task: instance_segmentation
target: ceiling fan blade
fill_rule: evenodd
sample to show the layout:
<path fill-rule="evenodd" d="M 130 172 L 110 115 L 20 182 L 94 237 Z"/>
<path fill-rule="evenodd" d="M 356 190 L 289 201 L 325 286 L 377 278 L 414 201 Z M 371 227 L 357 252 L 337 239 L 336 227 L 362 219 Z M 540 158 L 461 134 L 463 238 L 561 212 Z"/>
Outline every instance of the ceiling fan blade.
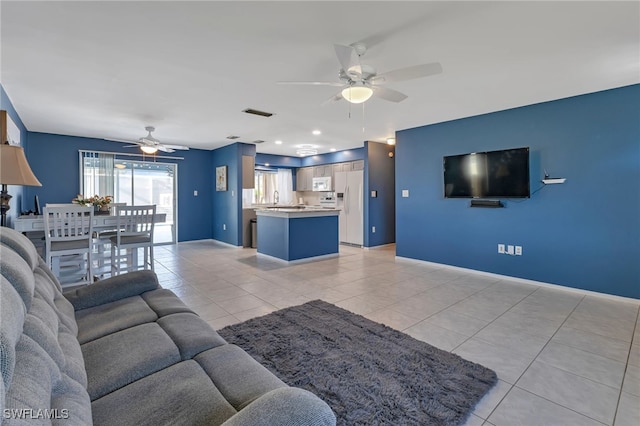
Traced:
<path fill-rule="evenodd" d="M 321 106 L 323 106 L 333 102 L 339 101 L 343 99 L 343 97 L 340 90 L 340 92 L 339 92 L 335 94 L 331 97 L 323 102 L 322 102 Z"/>
<path fill-rule="evenodd" d="M 172 153 L 176 151 L 173 149 L 163 145 L 156 145 L 155 148 L 156 148 L 160 151 L 166 152 L 168 153 Z"/>
<path fill-rule="evenodd" d="M 128 139 L 107 138 L 103 138 L 103 140 L 108 141 L 118 142 L 125 143 L 135 143 L 137 144 L 139 142 Z"/>
<path fill-rule="evenodd" d="M 181 145 L 163 144 L 162 144 L 164 147 L 175 150 L 189 150 L 189 147 Z"/>
<path fill-rule="evenodd" d="M 376 84 L 392 82 L 402 81 L 420 78 L 442 73 L 442 67 L 439 62 L 417 65 L 390 71 L 376 76 L 370 79 L 369 82 Z"/>
<path fill-rule="evenodd" d="M 406 99 L 408 96 L 402 93 L 392 89 L 381 87 L 377 87 L 372 87 L 374 91 L 374 95 L 382 99 L 393 102 L 400 102 Z"/>
<path fill-rule="evenodd" d="M 275 84 L 284 85 L 315 85 L 330 86 L 339 87 L 344 85 L 343 83 L 333 82 L 310 81 L 280 81 L 282 82 L 278 82 Z"/>
<path fill-rule="evenodd" d="M 140 146 L 141 145 L 136 144 L 134 145 L 126 145 L 122 147 L 125 148 L 132 148 L 136 147 L 136 148 Z"/>
<path fill-rule="evenodd" d="M 344 72 L 347 73 L 350 71 L 362 74 L 362 71 L 360 63 L 359 57 L 354 47 L 334 44 L 334 48 L 339 62 Z"/>

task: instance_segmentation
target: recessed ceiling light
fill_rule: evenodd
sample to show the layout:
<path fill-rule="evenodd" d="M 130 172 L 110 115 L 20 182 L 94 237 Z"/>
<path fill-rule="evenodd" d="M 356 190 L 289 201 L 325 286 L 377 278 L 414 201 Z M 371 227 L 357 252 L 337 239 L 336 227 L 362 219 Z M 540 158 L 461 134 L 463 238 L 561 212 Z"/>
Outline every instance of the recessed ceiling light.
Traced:
<path fill-rule="evenodd" d="M 274 143 L 277 145 L 281 145 L 283 143 L 282 140 L 276 140 Z"/>
<path fill-rule="evenodd" d="M 322 133 L 321 131 L 316 129 L 317 130 L 313 130 L 312 133 L 313 135 L 317 135 L 316 136 L 321 134 Z"/>
<path fill-rule="evenodd" d="M 337 150 L 335 148 L 331 148 L 330 150 L 331 152 L 335 152 Z"/>

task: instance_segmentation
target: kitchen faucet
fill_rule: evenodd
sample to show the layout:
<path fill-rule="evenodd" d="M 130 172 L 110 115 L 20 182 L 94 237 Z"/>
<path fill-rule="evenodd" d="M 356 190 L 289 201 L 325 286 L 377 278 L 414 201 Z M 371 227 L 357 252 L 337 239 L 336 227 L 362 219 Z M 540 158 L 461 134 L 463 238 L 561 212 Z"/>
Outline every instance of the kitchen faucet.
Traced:
<path fill-rule="evenodd" d="M 279 193 L 276 189 L 273 194 L 274 204 L 278 204 L 279 200 Z"/>

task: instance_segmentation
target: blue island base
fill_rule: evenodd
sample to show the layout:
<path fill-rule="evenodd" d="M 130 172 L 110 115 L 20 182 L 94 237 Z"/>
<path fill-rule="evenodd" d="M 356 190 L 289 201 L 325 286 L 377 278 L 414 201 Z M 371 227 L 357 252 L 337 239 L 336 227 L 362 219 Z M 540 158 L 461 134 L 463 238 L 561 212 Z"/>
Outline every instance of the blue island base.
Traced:
<path fill-rule="evenodd" d="M 324 258 L 337 256 L 339 252 L 338 215 L 331 215 L 313 216 L 309 215 L 290 217 L 285 215 L 277 216 L 257 212 L 257 252 L 269 256 L 288 261 L 310 260 L 314 258 Z"/>

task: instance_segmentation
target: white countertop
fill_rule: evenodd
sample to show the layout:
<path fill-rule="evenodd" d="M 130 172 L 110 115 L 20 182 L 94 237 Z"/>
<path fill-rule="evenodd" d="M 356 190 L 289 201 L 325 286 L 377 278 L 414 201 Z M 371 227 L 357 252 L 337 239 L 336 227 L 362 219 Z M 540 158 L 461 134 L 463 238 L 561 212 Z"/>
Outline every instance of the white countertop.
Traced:
<path fill-rule="evenodd" d="M 317 207 L 293 208 L 290 206 L 282 206 L 284 207 L 256 208 L 256 214 L 260 216 L 287 217 L 287 218 L 296 217 L 309 217 L 332 216 L 338 215 L 341 209 Z"/>

